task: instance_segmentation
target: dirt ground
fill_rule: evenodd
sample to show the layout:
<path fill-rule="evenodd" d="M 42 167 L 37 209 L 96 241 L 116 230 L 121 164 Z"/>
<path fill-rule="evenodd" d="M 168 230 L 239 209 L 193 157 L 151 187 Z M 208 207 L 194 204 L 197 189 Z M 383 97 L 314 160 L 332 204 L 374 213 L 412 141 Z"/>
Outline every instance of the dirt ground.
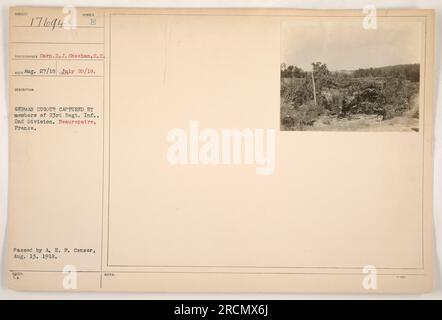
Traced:
<path fill-rule="evenodd" d="M 367 115 L 362 114 L 358 115 L 354 115 L 350 118 L 341 119 L 330 116 L 321 116 L 316 120 L 312 126 L 305 126 L 303 130 L 316 131 L 314 130 L 323 131 L 418 131 L 419 125 L 419 119 L 406 115 L 400 116 L 387 120 L 382 120 L 378 115 Z"/>
<path fill-rule="evenodd" d="M 411 100 L 410 105 L 410 110 L 402 115 L 386 120 L 382 120 L 381 116 L 373 115 L 357 114 L 340 120 L 339 118 L 325 115 L 319 117 L 312 126 L 305 127 L 305 130 L 342 131 L 410 131 L 419 132 L 419 118 L 414 115 L 419 114 L 419 95 L 415 95 Z"/>

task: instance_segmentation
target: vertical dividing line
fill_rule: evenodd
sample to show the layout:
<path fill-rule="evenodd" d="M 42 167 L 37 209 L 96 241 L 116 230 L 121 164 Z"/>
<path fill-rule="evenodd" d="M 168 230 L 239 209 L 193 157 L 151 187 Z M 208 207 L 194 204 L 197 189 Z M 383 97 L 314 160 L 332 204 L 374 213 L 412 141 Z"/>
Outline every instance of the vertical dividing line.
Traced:
<path fill-rule="evenodd" d="M 104 225 L 104 183 L 105 161 L 104 153 L 105 149 L 105 123 L 106 119 L 105 114 L 105 85 L 106 81 L 105 72 L 106 50 L 106 37 L 105 28 L 107 20 L 106 17 L 106 13 L 103 13 L 104 18 L 103 25 L 103 52 L 104 56 L 103 60 L 103 74 L 102 99 L 102 106 L 103 110 L 102 115 L 102 171 L 102 204 L 101 227 L 101 242 L 100 265 L 100 289 L 102 288 L 103 274 L 103 247 Z"/>
<path fill-rule="evenodd" d="M 425 269 L 425 229 L 424 225 L 425 207 L 426 196 L 425 195 L 425 170 L 426 154 L 425 152 L 427 148 L 425 146 L 426 142 L 425 137 L 425 113 L 426 105 L 425 101 L 426 91 L 426 81 L 427 72 L 426 68 L 427 64 L 427 16 L 425 16 L 424 29 L 424 50 L 423 59 L 424 63 L 423 70 L 423 79 L 419 79 L 423 82 L 423 92 L 418 94 L 423 94 L 423 106 L 421 109 L 419 106 L 419 113 L 422 108 L 422 150 L 423 155 L 422 156 L 423 160 L 422 167 L 422 192 L 422 197 L 421 199 L 422 203 L 421 222 L 422 244 L 422 269 L 426 270 Z M 422 61 L 420 64 L 420 68 L 422 68 Z M 430 154 L 433 155 L 433 152 Z M 432 146 L 429 147 L 432 148 Z"/>
<path fill-rule="evenodd" d="M 112 23 L 111 19 L 112 17 L 112 13 L 109 13 L 109 50 L 108 61 L 108 180 L 107 197 L 108 201 L 107 206 L 107 210 L 108 214 L 107 219 L 107 247 L 106 251 L 107 255 L 107 266 L 109 266 L 109 233 L 110 225 L 109 227 L 110 213 L 110 185 L 111 181 L 110 172 L 110 155 L 111 143 L 110 139 L 111 121 L 111 50 L 112 46 L 111 41 Z"/>

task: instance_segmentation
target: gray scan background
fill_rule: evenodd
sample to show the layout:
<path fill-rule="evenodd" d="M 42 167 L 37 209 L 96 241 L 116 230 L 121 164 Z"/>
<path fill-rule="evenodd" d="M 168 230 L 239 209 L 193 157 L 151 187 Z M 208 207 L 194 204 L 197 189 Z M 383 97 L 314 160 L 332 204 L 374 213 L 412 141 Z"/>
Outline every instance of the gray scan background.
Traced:
<path fill-rule="evenodd" d="M 441 114 L 442 110 L 441 51 L 441 41 L 442 1 L 438 0 L 311 0 L 254 0 L 244 1 L 224 0 L 165 0 L 161 1 L 131 0 L 114 0 L 110 1 L 90 0 L 77 1 L 73 0 L 40 0 L 36 1 L 0 0 L 0 23 L 1 27 L 0 38 L 1 47 L 0 54 L 0 299 L 350 299 L 442 299 L 442 269 L 441 264 L 442 248 L 442 135 Z M 435 237 L 434 288 L 432 293 L 420 295 L 393 295 L 361 294 L 357 295 L 285 294 L 185 294 L 163 293 L 90 293 L 68 292 L 16 292 L 8 289 L 5 284 L 6 274 L 6 238 L 8 167 L 7 86 L 7 53 L 8 31 L 8 7 L 17 5 L 40 6 L 62 6 L 70 5 L 79 7 L 83 6 L 124 7 L 153 7 L 223 8 L 288 8 L 311 9 L 361 9 L 368 5 L 374 5 L 378 8 L 436 8 L 436 30 L 435 39 L 436 43 L 435 62 L 435 102 L 434 177 L 434 227 Z"/>

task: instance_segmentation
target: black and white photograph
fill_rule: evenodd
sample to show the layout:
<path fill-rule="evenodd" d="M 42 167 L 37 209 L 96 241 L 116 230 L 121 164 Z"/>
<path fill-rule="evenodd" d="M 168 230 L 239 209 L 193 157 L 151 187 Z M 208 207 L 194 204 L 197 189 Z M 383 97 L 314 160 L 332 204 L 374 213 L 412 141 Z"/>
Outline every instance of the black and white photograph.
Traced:
<path fill-rule="evenodd" d="M 422 24 L 416 22 L 396 22 L 392 21 L 378 22 L 374 28 L 364 28 L 362 21 L 342 22 L 286 21 L 281 24 L 280 106 L 280 130 L 288 131 L 419 131 L 419 97 Z"/>

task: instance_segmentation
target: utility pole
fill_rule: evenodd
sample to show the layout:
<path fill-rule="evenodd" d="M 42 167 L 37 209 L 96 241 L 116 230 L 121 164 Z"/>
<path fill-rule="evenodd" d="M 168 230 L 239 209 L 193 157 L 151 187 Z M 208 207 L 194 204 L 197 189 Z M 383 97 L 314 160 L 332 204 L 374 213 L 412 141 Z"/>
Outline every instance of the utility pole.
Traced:
<path fill-rule="evenodd" d="M 316 94 L 315 81 L 313 71 L 313 69 L 311 74 L 312 78 L 313 91 L 314 99 L 314 103 L 316 107 L 317 105 Z"/>

